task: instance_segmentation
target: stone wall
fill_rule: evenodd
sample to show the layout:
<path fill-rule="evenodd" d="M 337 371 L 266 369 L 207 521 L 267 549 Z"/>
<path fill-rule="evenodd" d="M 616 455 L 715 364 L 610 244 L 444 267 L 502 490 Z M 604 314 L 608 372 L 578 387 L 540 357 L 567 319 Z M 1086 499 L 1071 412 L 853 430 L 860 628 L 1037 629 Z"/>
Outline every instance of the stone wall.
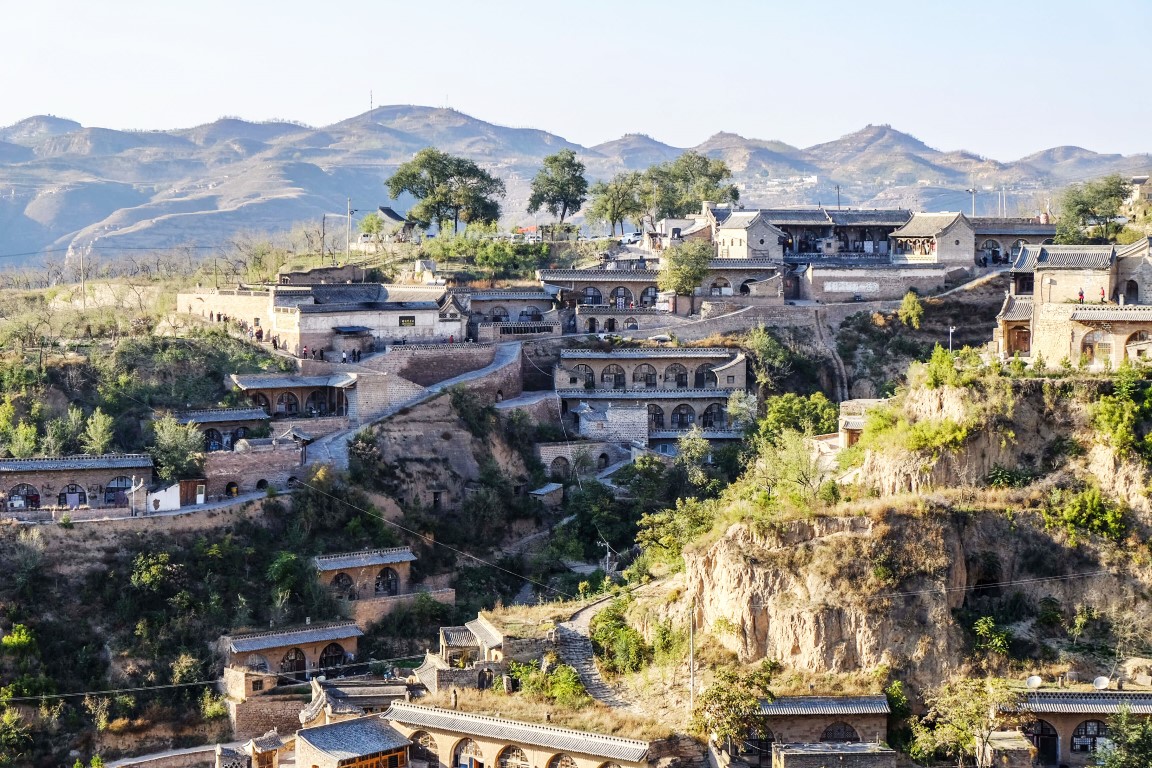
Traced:
<path fill-rule="evenodd" d="M 207 319 L 210 315 L 214 323 L 216 313 L 226 314 L 231 318 L 253 324 L 258 320 L 262 327 L 272 327 L 271 294 L 267 291 L 223 289 L 218 291 L 210 290 L 177 294 L 177 311 L 199 316 Z"/>
<path fill-rule="evenodd" d="M 1102 295 L 1112 300 L 1116 282 L 1115 267 L 1108 270 L 1074 270 L 1064 269 L 1054 270 L 1036 269 L 1034 275 L 1033 301 L 1038 304 L 1063 303 L 1079 302 L 1079 292 L 1083 289 L 1085 302 L 1099 305 Z"/>
<path fill-rule="evenodd" d="M 208 745 L 187 752 L 150 758 L 146 756 L 138 758 L 129 758 L 118 763 L 123 768 L 214 768 L 216 763 L 215 745 Z"/>
<path fill-rule="evenodd" d="M 105 487 L 113 479 L 119 477 L 143 479 L 146 485 L 152 481 L 151 467 L 92 469 L 73 468 L 68 466 L 68 458 L 60 458 L 60 469 L 42 469 L 27 471 L 4 471 L 0 490 L 0 516 L 23 513 L 31 510 L 25 509 L 9 509 L 8 496 L 17 485 L 28 484 L 36 488 L 39 493 L 39 509 L 46 510 L 56 507 L 66 509 L 67 505 L 60 505 L 59 495 L 68 485 L 79 485 L 84 491 L 86 500 L 80 505 L 94 510 L 99 509 L 99 515 L 105 515 L 113 509 L 126 509 L 126 505 L 116 503 L 114 499 L 105 503 Z M 144 494 L 139 492 L 137 502 L 143 502 Z"/>
<path fill-rule="evenodd" d="M 363 629 L 377 622 L 401 606 L 412 604 L 420 594 L 426 594 L 435 602 L 447 605 L 455 605 L 455 589 L 447 588 L 389 596 L 376 597 L 351 601 L 341 601 L 340 606 L 341 615 L 353 620 Z"/>
<path fill-rule="evenodd" d="M 883 715 L 791 715 L 766 717 L 765 723 L 771 729 L 776 741 L 783 743 L 811 743 L 820 742 L 825 729 L 836 722 L 846 723 L 852 727 L 862 741 L 885 740 L 887 731 L 887 717 Z"/>
<path fill-rule="evenodd" d="M 476 333 L 475 337 L 477 341 L 490 343 L 507 341 L 551 335 L 558 335 L 562 333 L 562 324 L 557 320 L 536 322 L 483 322 L 476 325 Z"/>
<path fill-rule="evenodd" d="M 218 451 L 205 454 L 204 474 L 207 479 L 206 491 L 209 497 L 228 495 L 228 485 L 235 482 L 237 495 L 263 489 L 258 486 L 263 481 L 265 487 L 287 489 L 289 478 L 300 476 L 304 458 L 304 449 L 293 440 L 276 441 L 271 445 L 258 443 L 254 445 L 243 439 L 234 451 Z"/>
<path fill-rule="evenodd" d="M 262 735 L 275 727 L 282 734 L 291 734 L 300 728 L 299 714 L 311 698 L 310 694 L 272 694 L 252 697 L 244 701 L 226 700 L 233 731 L 233 739 L 243 740 Z"/>
<path fill-rule="evenodd" d="M 567 463 L 569 469 L 576 464 L 576 459 L 582 455 L 587 455 L 591 461 L 591 466 L 595 468 L 597 459 L 602 454 L 607 454 L 609 465 L 628 458 L 629 452 L 615 443 L 599 441 L 574 441 L 561 443 L 543 443 L 537 444 L 537 451 L 541 461 L 546 469 L 551 470 L 554 462 L 559 458 L 563 458 Z"/>
<path fill-rule="evenodd" d="M 405 349 L 404 345 L 389 348 L 387 355 L 389 364 L 397 366 L 395 372 L 418 385 L 427 386 L 473 371 L 481 369 L 492 363 L 496 352 L 496 345 L 482 344 L 466 344 L 462 343 L 410 349 Z"/>
<path fill-rule="evenodd" d="M 888 749 L 858 750 L 839 748 L 835 745 L 827 745 L 825 750 L 808 748 L 797 746 L 790 749 L 788 745 L 778 744 L 773 747 L 772 764 L 774 768 L 826 768 L 831 765 L 840 768 L 896 768 L 896 751 Z"/>
<path fill-rule="evenodd" d="M 889 266 L 823 266 L 813 263 L 800 280 L 801 295 L 803 299 L 824 302 L 849 302 L 858 296 L 868 300 L 898 299 L 910 290 L 914 290 L 922 296 L 943 290 L 947 279 L 948 268 L 943 266 L 912 268 Z"/>

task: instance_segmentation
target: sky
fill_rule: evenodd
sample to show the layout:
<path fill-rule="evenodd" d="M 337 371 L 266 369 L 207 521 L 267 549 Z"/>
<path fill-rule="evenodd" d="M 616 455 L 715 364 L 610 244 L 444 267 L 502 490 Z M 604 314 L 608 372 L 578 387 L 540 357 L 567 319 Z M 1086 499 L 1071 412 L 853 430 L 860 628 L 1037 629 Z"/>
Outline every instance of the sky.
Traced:
<path fill-rule="evenodd" d="M 694 146 L 720 130 L 804 147 L 835 139 L 869 124 L 889 124 L 941 150 L 964 149 L 1005 162 L 1052 146 L 1075 145 L 1104 153 L 1152 152 L 1147 126 L 1152 120 L 1146 33 L 1152 25 L 1152 0 L 950 2 L 887 0 L 694 0 L 440 0 L 436 2 L 259 0 L 5 0 L 0 7 L 0 29 L 5 30 L 0 75 L 0 127 L 39 113 L 69 118 L 88 126 L 124 129 L 186 128 L 231 115 L 250 120 L 285 118 L 320 127 L 386 104 L 447 106 L 500 125 L 540 128 L 587 146 L 639 132 L 678 147 Z"/>

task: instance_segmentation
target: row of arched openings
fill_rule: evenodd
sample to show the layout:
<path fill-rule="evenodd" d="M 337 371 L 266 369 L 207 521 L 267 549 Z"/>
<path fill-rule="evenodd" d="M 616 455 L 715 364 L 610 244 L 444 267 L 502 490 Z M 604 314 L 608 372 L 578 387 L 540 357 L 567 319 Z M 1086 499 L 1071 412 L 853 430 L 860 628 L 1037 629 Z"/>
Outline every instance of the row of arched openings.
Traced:
<path fill-rule="evenodd" d="M 760 726 L 750 731 L 736 749 L 746 763 L 754 768 L 768 768 L 772 763 L 772 746 L 776 739 L 771 729 L 766 726 Z M 849 724 L 838 720 L 826 727 L 820 737 L 820 742 L 841 743 L 855 743 L 860 741 L 859 733 Z"/>
<path fill-rule="evenodd" d="M 541 310 L 533 306 L 527 306 L 519 311 L 516 322 L 539 322 L 543 319 Z M 506 308 L 502 306 L 494 306 L 489 312 L 489 317 L 492 322 L 509 322 L 510 318 L 510 314 Z"/>
<path fill-rule="evenodd" d="M 28 483 L 21 483 L 12 487 L 7 494 L 9 508 L 38 509 L 42 503 L 42 496 L 40 490 Z M 131 477 L 119 476 L 110 480 L 104 487 L 102 496 L 104 506 L 127 506 L 129 493 L 132 487 Z M 73 483 L 63 487 L 56 496 L 56 506 L 72 508 L 89 504 L 89 493 L 83 486 Z"/>
<path fill-rule="evenodd" d="M 425 763 L 430 768 L 435 768 L 441 765 L 441 756 L 440 747 L 432 735 L 425 731 L 417 731 L 410 736 L 411 743 L 410 756 L 411 760 Z M 465 738 L 458 742 L 452 752 L 451 768 L 484 768 L 484 756 L 480 745 L 473 739 Z M 531 764 L 522 748 L 512 745 L 504 747 L 496 757 L 495 768 L 531 768 Z M 576 762 L 571 756 L 561 753 L 553 756 L 546 764 L 546 768 L 576 768 Z M 620 768 L 619 764 L 608 762 L 603 764 L 598 768 Z"/>
<path fill-rule="evenodd" d="M 671 411 L 670 418 L 666 420 L 665 410 L 660 406 L 655 404 L 648 404 L 648 424 L 650 430 L 673 429 L 689 429 L 697 423 L 697 415 L 695 410 L 691 405 L 685 404 L 678 405 Z M 700 424 L 703 429 L 725 429 L 727 425 L 727 416 L 723 405 L 714 402 L 706 408 L 700 418 Z"/>
<path fill-rule="evenodd" d="M 307 672 L 307 659 L 305 653 L 299 648 L 290 648 L 280 660 L 277 671 L 281 674 L 290 675 L 301 674 Z M 325 646 L 318 659 L 318 669 L 330 669 L 342 666 L 347 661 L 347 655 L 343 647 L 339 643 L 333 642 Z M 246 661 L 246 666 L 250 671 L 267 673 L 271 671 L 267 659 L 259 654 L 251 654 Z"/>
<path fill-rule="evenodd" d="M 1097 360 L 1110 362 L 1112 353 L 1113 341 L 1111 336 L 1102 330 L 1094 330 L 1085 335 L 1082 340 L 1081 349 L 1081 357 L 1090 363 Z M 1152 337 L 1147 331 L 1137 331 L 1126 338 L 1125 343 L 1125 359 L 1127 359 L 1127 346 L 1136 343 L 1149 341 Z"/>
<path fill-rule="evenodd" d="M 614 287 L 608 294 L 609 300 L 605 302 L 603 293 L 597 288 L 593 286 L 586 286 L 579 296 L 579 303 L 585 305 L 600 306 L 609 305 L 624 308 L 635 306 L 635 295 L 629 288 L 622 286 Z M 651 306 L 656 303 L 658 291 L 656 286 L 647 286 L 640 292 L 640 306 Z"/>
<path fill-rule="evenodd" d="M 254 407 L 262 408 L 268 415 L 287 416 L 294 416 L 301 413 L 300 400 L 293 392 L 283 392 L 277 395 L 274 410 L 269 399 L 265 394 L 257 392 L 250 395 L 250 401 Z M 312 415 L 327 415 L 329 410 L 328 395 L 324 390 L 317 390 L 310 393 L 304 403 L 304 411 Z"/>
<path fill-rule="evenodd" d="M 657 388 L 661 380 L 665 388 L 688 388 L 690 381 L 697 389 L 714 388 L 718 387 L 718 380 L 712 364 L 703 364 L 697 367 L 690 378 L 688 368 L 678 363 L 672 363 L 665 368 L 662 377 L 653 365 L 645 363 L 634 368 L 631 379 L 634 386 L 646 388 Z M 606 388 L 623 389 L 627 387 L 627 375 L 622 366 L 614 363 L 605 366 L 600 375 L 600 384 Z M 575 383 L 581 383 L 588 388 L 594 388 L 597 384 L 595 371 L 586 364 L 578 364 L 572 368 L 572 378 L 576 379 Z"/>
<path fill-rule="evenodd" d="M 638 330 L 638 323 L 636 319 L 632 317 L 628 317 L 623 321 L 622 326 L 618 325 L 616 319 L 611 317 L 604 320 L 602 327 L 598 323 L 597 318 L 593 317 L 588 317 L 585 322 L 584 328 L 587 333 L 595 333 L 602 329 L 605 332 L 615 332 L 619 330 L 623 330 L 627 331 Z M 573 331 L 576 326 L 572 325 Z M 574 324 L 575 318 L 572 319 Z"/>
<path fill-rule="evenodd" d="M 396 596 L 399 592 L 399 576 L 393 568 L 385 567 L 375 576 L 373 593 L 375 597 L 387 596 Z M 332 590 L 336 599 L 351 600 L 360 599 L 360 593 L 352 577 L 348 573 L 340 572 L 333 577 L 331 584 Z"/>
<path fill-rule="evenodd" d="M 1036 720 L 1025 727 L 1024 732 L 1037 750 L 1037 762 L 1041 765 L 1054 765 L 1058 763 L 1060 748 L 1058 731 L 1046 720 Z M 1074 753 L 1095 753 L 1103 740 L 1107 739 L 1108 733 L 1107 723 L 1099 720 L 1086 720 L 1075 728 L 1072 735 L 1072 741 L 1067 750 Z"/>

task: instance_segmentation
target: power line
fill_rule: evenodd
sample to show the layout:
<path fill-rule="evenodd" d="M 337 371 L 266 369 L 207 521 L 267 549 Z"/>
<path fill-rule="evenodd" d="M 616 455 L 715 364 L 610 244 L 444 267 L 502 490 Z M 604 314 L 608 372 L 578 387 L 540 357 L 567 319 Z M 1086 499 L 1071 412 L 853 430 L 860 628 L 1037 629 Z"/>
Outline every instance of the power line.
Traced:
<path fill-rule="evenodd" d="M 215 685 L 218 681 L 216 679 L 186 683 L 104 690 L 56 694 L 45 694 L 36 696 L 14 697 L 0 698 L 0 704 L 15 702 L 35 702 L 50 699 L 59 699 L 77 697 L 100 696 L 137 692 L 182 688 L 205 685 Z"/>

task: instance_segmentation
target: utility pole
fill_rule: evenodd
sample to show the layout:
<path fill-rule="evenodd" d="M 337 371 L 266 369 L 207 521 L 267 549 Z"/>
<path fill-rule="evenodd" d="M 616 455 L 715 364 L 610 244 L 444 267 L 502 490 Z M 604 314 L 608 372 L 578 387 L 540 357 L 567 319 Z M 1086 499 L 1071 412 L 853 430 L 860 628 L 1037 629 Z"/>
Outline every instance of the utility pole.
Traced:
<path fill-rule="evenodd" d="M 85 258 L 85 247 L 82 246 L 79 250 L 80 254 L 80 265 L 82 293 L 82 308 L 86 308 L 86 281 Z"/>
<path fill-rule="evenodd" d="M 840 210 L 841 206 L 840 193 L 840 186 L 838 183 L 835 188 L 836 188 L 837 200 L 837 210 Z"/>
<path fill-rule="evenodd" d="M 971 203 L 971 216 L 975 217 L 975 204 L 976 190 L 974 186 L 966 190 L 966 192 L 970 193 L 972 202 Z"/>
<path fill-rule="evenodd" d="M 321 229 L 320 256 L 321 263 L 322 265 L 325 257 L 326 223 L 326 214 L 322 214 L 322 227 Z"/>
<path fill-rule="evenodd" d="M 352 212 L 350 200 L 348 196 L 347 201 L 346 239 L 346 261 L 350 261 L 351 230 Z"/>
<path fill-rule="evenodd" d="M 213 259 L 214 273 L 214 287 L 217 291 L 219 287 L 218 282 L 218 257 L 214 255 Z"/>

